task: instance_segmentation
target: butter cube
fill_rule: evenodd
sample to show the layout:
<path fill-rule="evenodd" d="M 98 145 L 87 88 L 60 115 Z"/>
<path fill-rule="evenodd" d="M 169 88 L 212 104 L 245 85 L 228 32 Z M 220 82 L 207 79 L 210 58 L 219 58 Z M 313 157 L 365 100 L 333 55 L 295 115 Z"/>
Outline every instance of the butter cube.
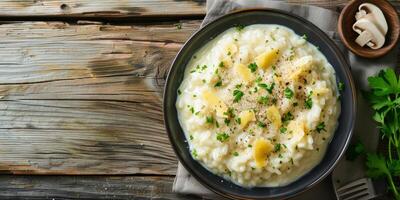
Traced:
<path fill-rule="evenodd" d="M 271 66 L 275 63 L 277 59 L 279 54 L 279 50 L 276 48 L 275 48 L 261 54 L 255 58 L 256 65 L 264 69 L 266 69 Z"/>
<path fill-rule="evenodd" d="M 239 114 L 239 118 L 241 119 L 240 127 L 241 129 L 245 129 L 248 125 L 251 122 L 256 120 L 254 112 L 250 110 L 245 110 L 247 111 L 243 111 Z"/>
<path fill-rule="evenodd" d="M 273 124 L 276 129 L 279 129 L 281 126 L 281 116 L 277 107 L 275 106 L 271 106 L 269 107 L 268 107 L 266 111 L 267 119 Z"/>
<path fill-rule="evenodd" d="M 270 141 L 262 138 L 260 138 L 255 141 L 253 145 L 253 157 L 256 163 L 256 166 L 260 168 L 266 166 L 267 162 L 266 160 L 269 153 L 272 152 L 273 148 L 274 148 Z"/>
<path fill-rule="evenodd" d="M 209 107 L 216 110 L 216 115 L 219 117 L 224 117 L 224 112 L 228 111 L 227 110 L 227 107 L 225 103 L 214 93 L 216 92 L 208 91 L 204 91 L 203 95 L 203 99 L 207 102 Z"/>

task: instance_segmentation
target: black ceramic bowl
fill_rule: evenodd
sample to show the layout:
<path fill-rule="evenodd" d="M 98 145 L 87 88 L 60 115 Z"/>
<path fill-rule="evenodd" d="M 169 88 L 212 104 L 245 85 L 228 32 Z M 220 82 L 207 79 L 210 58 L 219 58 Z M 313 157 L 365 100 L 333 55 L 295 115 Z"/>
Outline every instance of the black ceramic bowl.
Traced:
<path fill-rule="evenodd" d="M 292 197 L 310 188 L 328 175 L 342 156 L 346 149 L 352 134 L 356 112 L 356 95 L 354 85 L 348 65 L 337 47 L 332 40 L 317 27 L 304 19 L 289 13 L 271 9 L 253 9 L 251 10 L 244 10 L 228 14 L 212 22 L 201 29 L 192 36 L 182 48 L 176 57 L 170 70 L 165 88 L 164 99 L 164 118 L 167 131 L 172 145 L 178 158 L 187 170 L 202 184 L 211 190 L 226 197 L 241 199 L 279 199 Z M 345 88 L 341 95 L 341 113 L 338 127 L 323 159 L 318 165 L 305 175 L 296 181 L 286 186 L 280 187 L 263 187 L 247 188 L 239 186 L 212 173 L 191 157 L 188 144 L 183 131 L 178 120 L 175 104 L 177 97 L 177 90 L 183 79 L 185 69 L 188 62 L 196 51 L 212 39 L 224 31 L 238 24 L 242 25 L 261 24 L 278 24 L 291 28 L 299 35 L 306 34 L 309 42 L 319 47 L 322 52 L 335 69 L 337 81 L 344 82 Z"/>

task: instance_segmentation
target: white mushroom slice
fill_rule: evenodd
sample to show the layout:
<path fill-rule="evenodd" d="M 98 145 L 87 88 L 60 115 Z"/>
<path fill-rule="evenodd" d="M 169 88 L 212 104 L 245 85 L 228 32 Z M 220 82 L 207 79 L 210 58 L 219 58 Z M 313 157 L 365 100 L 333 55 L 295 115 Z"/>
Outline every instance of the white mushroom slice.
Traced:
<path fill-rule="evenodd" d="M 376 6 L 370 3 L 364 3 L 359 6 L 360 13 L 361 12 L 365 12 L 366 14 L 362 17 L 371 21 L 376 25 L 383 35 L 385 35 L 386 34 L 388 30 L 388 26 L 386 20 L 382 11 Z"/>
<path fill-rule="evenodd" d="M 373 49 L 377 49 L 382 47 L 385 41 L 385 36 L 380 32 L 375 24 L 370 21 L 366 19 L 363 18 L 359 20 L 353 25 L 353 30 L 360 34 L 356 39 L 356 43 L 360 45 L 360 46 L 364 46 L 366 44 Z"/>
<path fill-rule="evenodd" d="M 370 3 L 364 3 L 359 6 L 359 12 L 356 13 L 355 17 L 357 21 L 353 26 L 353 30 L 361 35 L 356 39 L 356 43 L 362 46 L 366 45 L 373 49 L 377 49 L 382 47 L 385 42 L 385 36 L 388 30 L 388 26 L 385 18 L 381 10 L 376 6 Z"/>

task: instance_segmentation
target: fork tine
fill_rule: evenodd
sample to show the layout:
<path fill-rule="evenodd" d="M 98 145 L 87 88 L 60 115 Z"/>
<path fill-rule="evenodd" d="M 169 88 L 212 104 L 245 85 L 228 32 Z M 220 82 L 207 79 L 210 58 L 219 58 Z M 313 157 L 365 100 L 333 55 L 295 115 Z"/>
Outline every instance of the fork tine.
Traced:
<path fill-rule="evenodd" d="M 340 192 L 339 195 L 339 196 L 343 197 L 349 195 L 353 193 L 360 193 L 364 190 L 366 190 L 368 194 L 368 187 L 365 185 L 361 185 L 350 189 L 346 191 L 345 190 Z"/>
<path fill-rule="evenodd" d="M 351 188 L 362 184 L 366 184 L 367 180 L 364 178 L 365 179 L 360 179 L 356 181 L 349 183 L 341 187 L 336 191 L 339 192 L 340 192 Z"/>
<path fill-rule="evenodd" d="M 360 198 L 358 197 L 363 197 L 371 195 L 366 191 L 363 192 L 354 194 L 354 195 L 341 199 L 344 200 L 348 200 L 357 199 L 357 200 Z"/>

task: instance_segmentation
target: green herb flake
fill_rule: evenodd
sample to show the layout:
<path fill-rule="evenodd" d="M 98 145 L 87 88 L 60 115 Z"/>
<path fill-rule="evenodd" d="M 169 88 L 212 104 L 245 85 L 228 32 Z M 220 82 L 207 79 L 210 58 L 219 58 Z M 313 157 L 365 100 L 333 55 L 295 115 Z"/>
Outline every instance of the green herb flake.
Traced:
<path fill-rule="evenodd" d="M 258 67 L 256 63 L 254 62 L 255 63 L 250 63 L 248 66 L 248 67 L 252 73 L 256 72 L 256 71 Z"/>
<path fill-rule="evenodd" d="M 303 35 L 301 38 L 305 40 L 307 40 L 307 36 L 308 35 L 304 34 Z"/>
<path fill-rule="evenodd" d="M 241 99 L 244 95 L 244 93 L 242 91 L 238 90 L 234 90 L 233 93 L 234 98 L 233 102 L 235 102 L 235 103 L 240 101 Z"/>
<path fill-rule="evenodd" d="M 250 144 L 247 145 L 249 146 L 247 147 L 252 148 L 252 145 Z"/>
<path fill-rule="evenodd" d="M 233 155 L 234 156 L 239 156 L 239 153 L 238 152 L 234 152 Z"/>
<path fill-rule="evenodd" d="M 181 95 L 182 94 L 181 90 L 178 89 L 177 93 L 178 91 L 178 95 Z"/>
<path fill-rule="evenodd" d="M 340 81 L 338 84 L 338 89 L 339 91 L 343 91 L 345 87 L 344 83 Z"/>
<path fill-rule="evenodd" d="M 237 118 L 236 117 L 235 122 L 240 125 L 241 123 L 241 118 Z"/>
<path fill-rule="evenodd" d="M 191 140 L 193 140 L 194 139 L 192 135 L 190 135 L 189 138 Z"/>
<path fill-rule="evenodd" d="M 280 133 L 284 134 L 285 132 L 286 134 L 287 128 L 285 127 L 281 127 L 280 129 Z"/>
<path fill-rule="evenodd" d="M 235 28 L 237 31 L 241 31 L 246 27 L 243 25 L 239 25 L 241 24 L 237 25 L 236 24 Z"/>
<path fill-rule="evenodd" d="M 228 126 L 230 123 L 230 119 L 226 118 L 224 119 L 224 123 Z"/>
<path fill-rule="evenodd" d="M 313 105 L 313 102 L 311 97 L 313 92 L 311 91 L 309 95 L 307 95 L 306 99 L 304 104 L 306 109 L 311 109 Z"/>
<path fill-rule="evenodd" d="M 324 122 L 320 122 L 316 127 L 316 131 L 319 133 L 322 131 L 326 131 L 325 128 L 325 123 Z"/>
<path fill-rule="evenodd" d="M 191 153 L 194 158 L 196 158 L 198 155 L 196 149 L 193 149 Z"/>
<path fill-rule="evenodd" d="M 260 121 L 258 121 L 257 124 L 258 127 L 265 128 L 266 127 L 266 123 L 264 123 Z"/>
<path fill-rule="evenodd" d="M 268 91 L 268 93 L 272 94 L 273 89 L 275 85 L 275 83 L 273 83 L 270 85 L 269 85 L 265 83 L 259 83 L 258 86 Z"/>
<path fill-rule="evenodd" d="M 214 85 L 214 87 L 221 87 L 222 85 L 222 81 L 220 78 Z"/>
<path fill-rule="evenodd" d="M 218 66 L 221 68 L 225 67 L 224 62 L 221 61 Z"/>
<path fill-rule="evenodd" d="M 206 119 L 206 123 L 213 124 L 214 120 L 213 116 L 207 116 Z"/>
<path fill-rule="evenodd" d="M 182 29 L 182 23 L 179 23 L 175 24 L 175 25 L 178 30 Z"/>
<path fill-rule="evenodd" d="M 274 146 L 274 151 L 275 153 L 280 151 L 281 149 L 281 144 L 280 143 L 276 143 Z"/>
<path fill-rule="evenodd" d="M 284 96 L 289 99 L 291 99 L 293 97 L 294 93 L 291 89 L 287 87 L 284 91 Z"/>
<path fill-rule="evenodd" d="M 268 104 L 268 97 L 266 96 L 260 96 L 257 100 L 257 102 L 264 105 Z"/>
<path fill-rule="evenodd" d="M 229 135 L 224 132 L 220 133 L 217 133 L 216 139 L 221 142 L 224 142 L 228 140 L 229 139 Z"/>

